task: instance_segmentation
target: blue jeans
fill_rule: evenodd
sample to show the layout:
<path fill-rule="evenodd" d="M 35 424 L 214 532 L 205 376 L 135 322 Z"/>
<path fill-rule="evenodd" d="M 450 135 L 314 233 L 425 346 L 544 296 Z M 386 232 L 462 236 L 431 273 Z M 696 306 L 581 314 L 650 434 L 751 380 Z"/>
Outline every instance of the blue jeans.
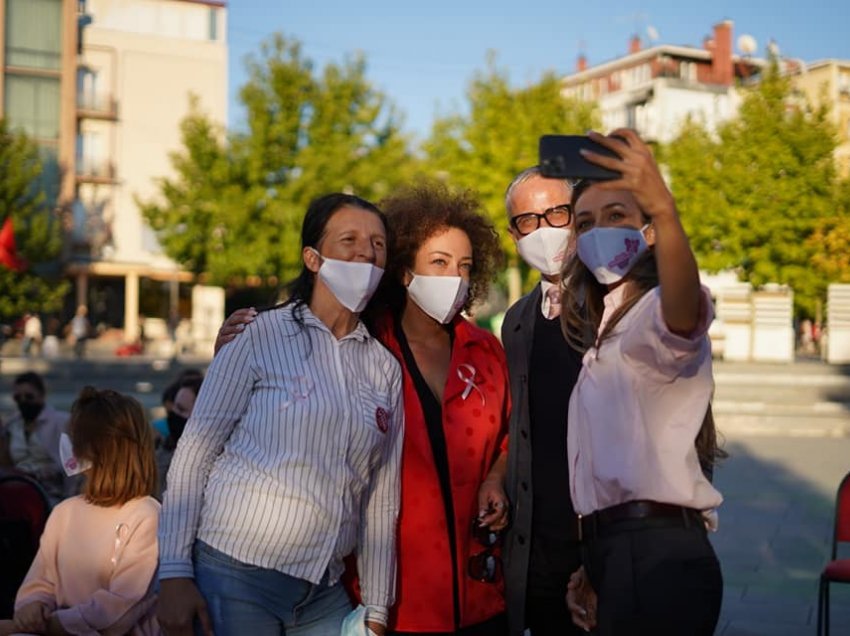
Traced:
<path fill-rule="evenodd" d="M 327 575 L 319 585 L 276 571 L 242 563 L 198 540 L 194 548 L 194 564 L 196 585 L 206 601 L 216 636 L 224 636 L 248 634 L 252 636 L 338 636 L 344 618 L 353 608 L 342 584 L 327 586 Z"/>

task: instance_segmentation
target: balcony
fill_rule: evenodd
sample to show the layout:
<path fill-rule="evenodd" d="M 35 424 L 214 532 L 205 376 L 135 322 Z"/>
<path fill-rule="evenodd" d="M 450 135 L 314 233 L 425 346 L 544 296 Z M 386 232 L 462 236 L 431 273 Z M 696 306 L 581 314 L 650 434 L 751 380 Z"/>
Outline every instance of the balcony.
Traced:
<path fill-rule="evenodd" d="M 77 115 L 78 119 L 94 119 L 110 121 L 116 121 L 118 118 L 118 110 L 117 101 L 110 96 L 86 92 L 77 93 Z"/>
<path fill-rule="evenodd" d="M 110 161 L 85 158 L 78 158 L 75 166 L 77 183 L 88 183 L 109 185 L 117 183 L 116 172 L 114 164 Z"/>

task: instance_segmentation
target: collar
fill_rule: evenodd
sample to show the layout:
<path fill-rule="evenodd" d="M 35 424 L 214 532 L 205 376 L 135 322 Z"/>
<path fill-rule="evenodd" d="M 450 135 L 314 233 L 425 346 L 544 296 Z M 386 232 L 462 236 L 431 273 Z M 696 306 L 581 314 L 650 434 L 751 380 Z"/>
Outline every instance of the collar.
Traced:
<path fill-rule="evenodd" d="M 329 327 L 312 312 L 306 303 L 299 308 L 305 326 L 323 331 L 333 338 L 336 338 Z M 351 339 L 363 342 L 371 338 L 371 335 L 362 321 L 358 319 L 355 328 L 348 334 L 339 340 L 340 342 Z M 282 312 L 281 317 L 288 322 L 295 322 L 294 310 L 294 306 L 290 304 L 282 308 Z"/>
<path fill-rule="evenodd" d="M 454 347 L 474 346 L 488 340 L 489 332 L 476 326 L 459 314 L 450 323 L 454 330 Z M 387 310 L 380 315 L 377 320 L 377 335 L 383 343 L 395 342 L 394 328 L 400 317 L 394 315 L 391 311 Z"/>
<path fill-rule="evenodd" d="M 603 315 L 597 331 L 597 335 L 602 332 L 612 315 L 623 303 L 629 283 L 624 282 L 604 296 L 603 301 L 604 306 Z"/>
<path fill-rule="evenodd" d="M 540 282 L 541 294 L 540 310 L 544 318 L 548 319 L 550 303 L 548 295 L 548 291 L 553 288 L 557 287 L 557 283 L 553 283 L 541 278 Z"/>

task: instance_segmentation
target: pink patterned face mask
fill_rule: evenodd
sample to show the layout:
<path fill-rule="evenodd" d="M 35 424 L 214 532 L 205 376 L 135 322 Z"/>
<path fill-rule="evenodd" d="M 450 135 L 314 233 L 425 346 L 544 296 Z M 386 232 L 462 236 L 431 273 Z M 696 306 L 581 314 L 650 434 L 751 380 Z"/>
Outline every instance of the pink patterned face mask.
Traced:
<path fill-rule="evenodd" d="M 66 475 L 71 476 L 81 473 L 89 469 L 92 465 L 90 461 L 76 458 L 74 454 L 71 439 L 67 434 L 62 433 L 60 437 L 59 449 L 61 462 Z"/>
<path fill-rule="evenodd" d="M 594 228 L 578 236 L 578 255 L 580 259 L 600 283 L 608 285 L 618 282 L 629 272 L 640 257 L 648 248 L 643 232 L 648 225 L 639 229 L 620 227 L 600 227 Z"/>

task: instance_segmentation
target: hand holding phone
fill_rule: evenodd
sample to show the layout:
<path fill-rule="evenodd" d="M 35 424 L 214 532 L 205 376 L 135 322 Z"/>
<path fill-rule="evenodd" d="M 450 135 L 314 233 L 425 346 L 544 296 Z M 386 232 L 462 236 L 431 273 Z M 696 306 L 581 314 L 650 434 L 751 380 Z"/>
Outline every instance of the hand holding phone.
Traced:
<path fill-rule="evenodd" d="M 615 152 L 607 148 L 585 136 L 573 135 L 545 135 L 540 137 L 539 144 L 539 163 L 541 172 L 544 177 L 551 178 L 605 180 L 616 179 L 622 177 L 621 172 L 602 167 L 587 160 L 579 151 L 585 149 L 609 157 L 620 158 Z"/>

